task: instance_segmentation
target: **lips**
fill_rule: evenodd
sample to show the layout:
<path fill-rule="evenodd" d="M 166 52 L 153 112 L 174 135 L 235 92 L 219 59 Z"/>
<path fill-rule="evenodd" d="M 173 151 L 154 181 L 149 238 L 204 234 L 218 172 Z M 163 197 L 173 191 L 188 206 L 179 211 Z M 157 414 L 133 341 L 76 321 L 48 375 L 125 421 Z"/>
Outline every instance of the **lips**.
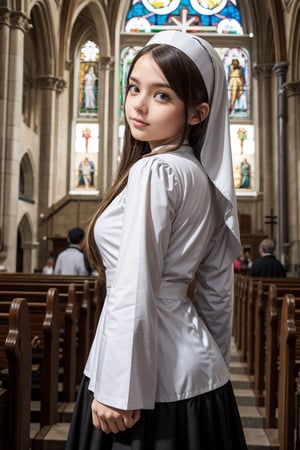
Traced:
<path fill-rule="evenodd" d="M 143 128 L 147 126 L 148 124 L 142 120 L 138 118 L 131 118 L 131 123 L 137 128 Z"/>

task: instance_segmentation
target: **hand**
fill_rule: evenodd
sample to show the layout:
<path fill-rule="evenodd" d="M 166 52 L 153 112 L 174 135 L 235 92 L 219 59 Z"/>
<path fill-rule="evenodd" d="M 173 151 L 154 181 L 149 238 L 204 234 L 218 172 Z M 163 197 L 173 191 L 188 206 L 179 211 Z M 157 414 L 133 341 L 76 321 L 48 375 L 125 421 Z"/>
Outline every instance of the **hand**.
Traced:
<path fill-rule="evenodd" d="M 109 406 L 103 404 L 94 399 L 91 406 L 92 412 L 92 416 L 93 424 L 97 429 L 101 430 L 106 433 L 112 432 L 113 433 L 117 433 L 121 431 L 125 431 L 127 428 L 131 428 L 140 418 L 140 410 L 123 410 Z"/>

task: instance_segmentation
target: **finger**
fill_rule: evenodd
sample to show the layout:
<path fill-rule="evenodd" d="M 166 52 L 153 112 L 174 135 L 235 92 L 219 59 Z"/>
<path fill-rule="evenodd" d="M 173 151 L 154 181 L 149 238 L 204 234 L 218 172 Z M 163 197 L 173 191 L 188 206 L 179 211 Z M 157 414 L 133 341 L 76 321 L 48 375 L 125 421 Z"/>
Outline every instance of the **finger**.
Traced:
<path fill-rule="evenodd" d="M 126 428 L 122 419 L 121 420 L 117 420 L 111 419 L 112 420 L 107 420 L 107 422 L 106 423 L 109 429 L 109 432 L 111 432 L 115 434 L 121 431 L 125 431 L 126 429 Z"/>
<path fill-rule="evenodd" d="M 108 423 L 108 422 L 105 421 L 101 419 L 99 420 L 100 424 L 100 430 L 104 432 L 105 433 L 110 433 L 111 431 L 110 427 Z"/>
<path fill-rule="evenodd" d="M 92 411 L 92 422 L 95 428 L 100 429 L 98 430 L 102 429 L 101 426 L 100 420 L 99 419 L 97 415 L 97 414 Z"/>
<path fill-rule="evenodd" d="M 118 427 L 118 431 L 125 431 L 127 427 L 126 428 L 125 422 L 123 417 L 120 417 L 116 422 L 116 426 Z"/>
<path fill-rule="evenodd" d="M 140 410 L 135 410 L 137 411 L 132 411 L 128 414 L 124 415 L 124 423 L 127 428 L 131 428 L 140 418 Z"/>
<path fill-rule="evenodd" d="M 137 410 L 133 411 L 133 416 L 132 414 L 133 421 L 133 425 L 140 419 L 141 415 L 141 411 L 140 410 Z"/>

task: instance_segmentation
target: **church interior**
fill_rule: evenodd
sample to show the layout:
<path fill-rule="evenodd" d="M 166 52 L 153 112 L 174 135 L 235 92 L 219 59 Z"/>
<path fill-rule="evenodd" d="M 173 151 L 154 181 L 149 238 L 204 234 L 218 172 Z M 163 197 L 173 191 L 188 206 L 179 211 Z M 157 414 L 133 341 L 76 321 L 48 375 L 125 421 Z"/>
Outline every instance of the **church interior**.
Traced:
<path fill-rule="evenodd" d="M 215 46 L 223 60 L 228 79 L 228 89 L 233 165 L 242 243 L 256 257 L 260 239 L 267 236 L 275 239 L 277 256 L 293 275 L 297 273 L 300 262 L 299 173 L 299 40 L 299 2 L 295 0 L 256 0 L 220 2 L 182 1 L 67 1 L 1 1 L 0 44 L 1 71 L 0 84 L 0 266 L 3 271 L 31 272 L 40 270 L 49 255 L 55 257 L 65 242 L 68 229 L 78 225 L 85 228 L 102 195 L 111 184 L 115 174 L 121 147 L 123 130 L 122 87 L 126 70 L 136 50 L 146 42 L 150 34 L 169 26 L 187 32 L 199 33 Z M 84 93 L 89 80 L 92 87 L 89 96 Z M 240 70 L 241 78 L 235 76 Z"/>
<path fill-rule="evenodd" d="M 242 246 L 255 259 L 258 255 L 259 242 L 268 237 L 276 242 L 276 256 L 286 268 L 289 278 L 294 279 L 300 276 L 300 6 L 299 0 L 66 0 L 1 0 L 0 8 L 0 273 L 40 273 L 48 258 L 55 258 L 67 245 L 67 231 L 74 227 L 86 228 L 103 195 L 113 182 L 121 153 L 124 132 L 123 91 L 129 66 L 134 56 L 152 34 L 165 29 L 173 29 L 201 36 L 214 46 L 223 62 L 227 81 L 232 160 Z M 265 444 L 249 445 L 249 449 L 276 448 L 280 450 L 295 450 L 275 444 Z M 35 448 L 63 448 L 58 438 L 53 447 L 45 447 L 37 440 Z"/>

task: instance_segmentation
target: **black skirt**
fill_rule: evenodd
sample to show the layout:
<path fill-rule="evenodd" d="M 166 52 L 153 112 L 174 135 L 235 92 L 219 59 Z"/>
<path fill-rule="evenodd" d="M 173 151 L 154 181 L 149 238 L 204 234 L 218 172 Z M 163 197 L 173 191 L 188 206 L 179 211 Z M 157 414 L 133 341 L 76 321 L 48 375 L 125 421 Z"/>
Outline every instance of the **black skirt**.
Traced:
<path fill-rule="evenodd" d="M 106 434 L 94 427 L 92 423 L 91 410 L 91 403 L 93 399 L 93 393 L 88 390 L 89 379 L 84 377 L 79 390 L 70 428 L 66 450 L 246 450 L 247 447 L 236 402 L 230 381 L 224 386 L 208 393 L 185 400 L 167 403 L 156 403 L 154 410 L 142 410 L 140 419 L 133 427 L 123 432 Z"/>

